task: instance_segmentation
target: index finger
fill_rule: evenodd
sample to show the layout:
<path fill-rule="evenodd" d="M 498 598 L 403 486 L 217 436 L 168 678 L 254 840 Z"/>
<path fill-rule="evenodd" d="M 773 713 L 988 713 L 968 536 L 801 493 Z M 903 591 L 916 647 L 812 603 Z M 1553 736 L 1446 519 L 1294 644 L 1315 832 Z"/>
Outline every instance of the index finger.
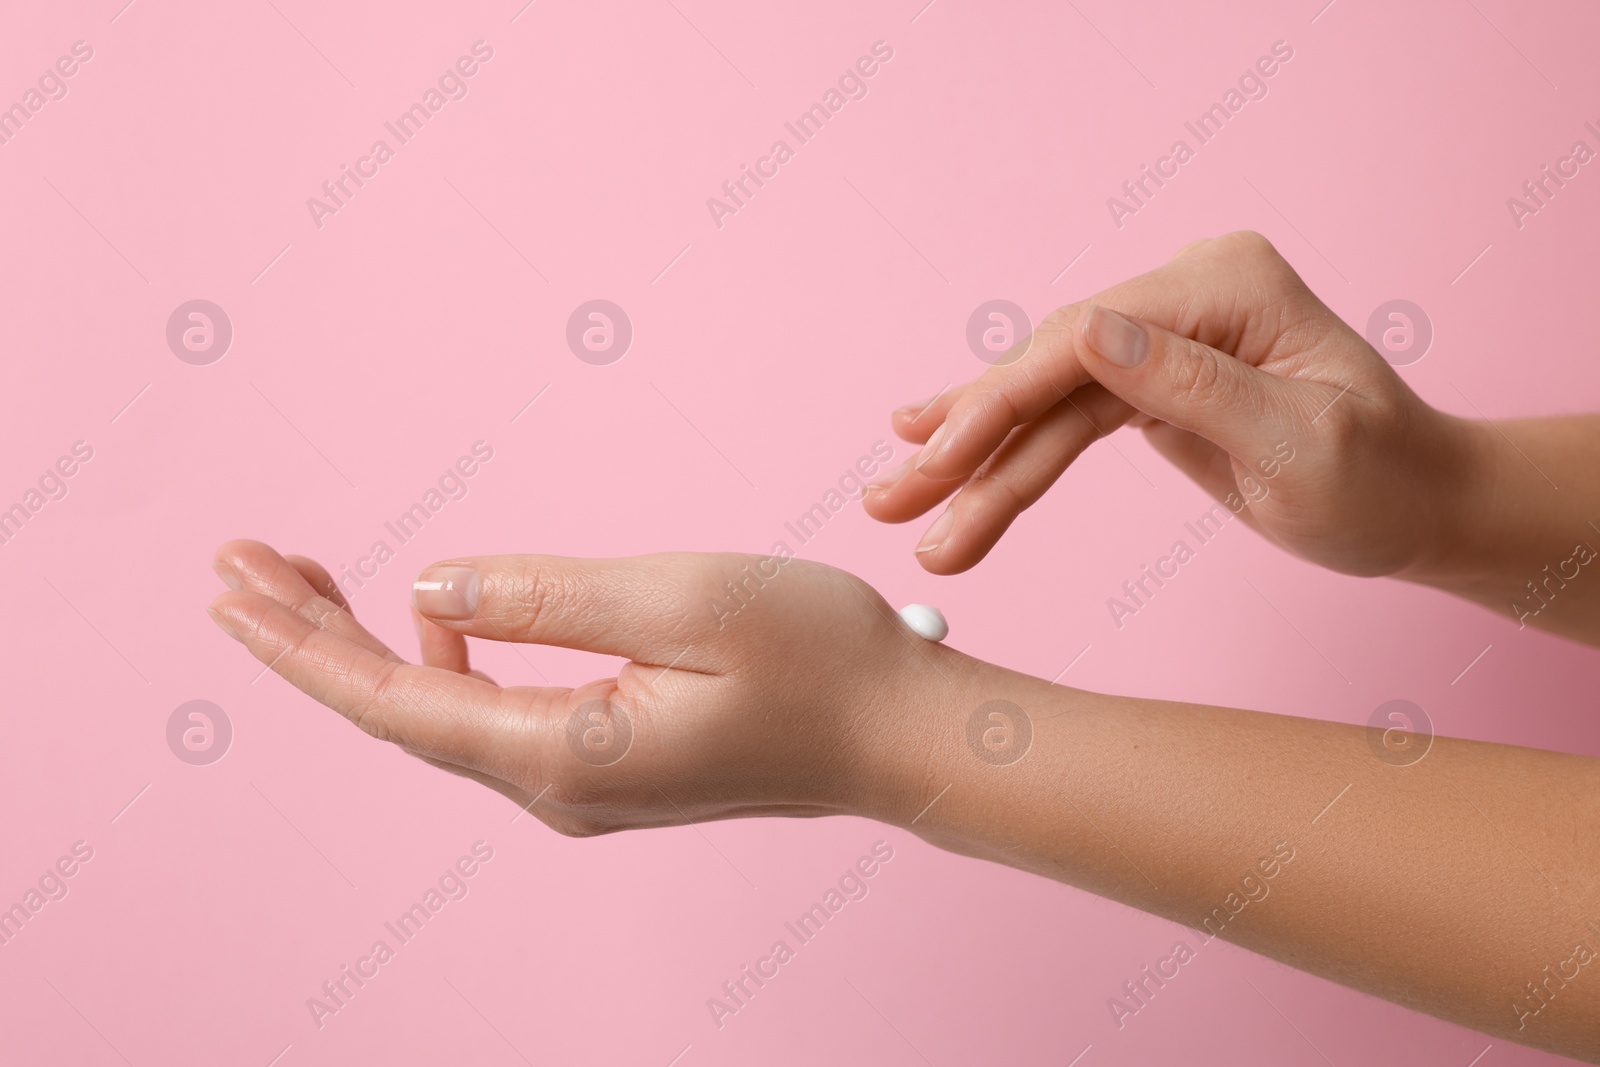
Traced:
<path fill-rule="evenodd" d="M 1033 421 L 1092 379 L 1080 358 L 1080 316 L 1095 302 L 1228 352 L 1238 346 L 1258 316 L 1270 283 L 1281 273 L 1260 250 L 1265 241 L 1255 234 L 1235 234 L 1185 247 L 1171 262 L 1048 315 L 1030 337 L 1017 344 L 1024 352 L 989 368 L 964 390 L 914 462 L 918 471 L 937 482 L 970 477 L 1014 429 Z"/>

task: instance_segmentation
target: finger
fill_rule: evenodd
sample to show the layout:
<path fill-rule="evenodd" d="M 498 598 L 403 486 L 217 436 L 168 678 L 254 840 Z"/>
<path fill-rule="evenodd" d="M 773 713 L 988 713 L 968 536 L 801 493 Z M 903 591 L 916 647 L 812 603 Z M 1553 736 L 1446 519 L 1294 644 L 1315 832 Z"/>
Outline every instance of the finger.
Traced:
<path fill-rule="evenodd" d="M 910 521 L 924 514 L 955 493 L 966 483 L 966 478 L 935 482 L 913 469 L 908 462 L 887 473 L 880 480 L 868 485 L 863 496 L 863 507 L 872 518 L 880 522 L 899 523 Z"/>
<path fill-rule="evenodd" d="M 471 671 L 467 639 L 463 635 L 435 624 L 412 607 L 411 612 L 419 640 L 422 663 L 427 666 L 468 675 Z"/>
<path fill-rule="evenodd" d="M 387 645 L 369 632 L 348 612 L 340 597 L 338 601 L 321 594 L 299 568 L 265 543 L 244 539 L 228 542 L 219 548 L 213 564 L 219 575 L 230 586 L 259 593 L 286 605 L 314 623 L 354 642 L 376 655 L 395 660 L 401 660 Z"/>
<path fill-rule="evenodd" d="M 348 600 L 331 575 L 321 564 L 307 557 L 293 554 L 282 557 L 298 571 L 305 580 L 317 593 L 330 600 L 346 611 L 351 611 Z"/>
<path fill-rule="evenodd" d="M 344 715 L 369 734 L 423 754 L 510 780 L 532 780 L 548 730 L 548 712 L 565 700 L 568 690 L 518 690 L 516 699 L 489 683 L 451 672 L 386 659 L 347 638 L 321 628 L 285 604 L 255 591 L 242 590 L 223 593 L 210 605 L 215 619 L 258 659 L 307 695 Z"/>
<path fill-rule="evenodd" d="M 1123 423 L 1133 410 L 1124 402 L 1100 387 L 1090 385 L 1077 390 L 1069 399 L 1013 433 L 978 472 L 962 488 L 926 532 L 916 551 L 922 567 L 934 574 L 953 574 L 969 569 L 983 559 L 1022 512 L 1036 503 L 1088 446 Z"/>
<path fill-rule="evenodd" d="M 1014 477 L 1024 468 L 1054 471 L 1038 490 L 1044 491 L 1095 438 L 1110 433 L 1134 412 L 1126 404 L 1110 396 L 1097 383 L 1081 388 L 1027 426 L 1042 426 L 1041 432 L 1026 434 L 1027 448 L 1019 453 L 1022 431 L 1016 431 L 983 468 L 987 473 L 981 478 L 935 481 L 909 466 L 898 472 L 898 478 L 869 486 L 863 502 L 868 514 L 878 521 L 897 523 L 914 520 L 960 490 L 964 495 L 976 489 L 981 497 L 992 493 L 1005 494 L 1015 487 Z M 1053 446 L 1062 450 L 1052 458 L 1046 451 Z M 977 562 L 986 547 L 960 570 Z M 1038 478 L 1025 477 L 1031 489 Z M 1006 521 L 1006 525 L 1023 509 L 1019 507 Z M 1023 507 L 1037 501 L 1036 495 Z M 980 489 L 980 481 L 991 481 Z"/>
<path fill-rule="evenodd" d="M 1099 305 L 1091 305 L 1083 319 L 1081 351 L 1086 367 L 1105 387 L 1139 410 L 1173 426 L 1197 434 L 1248 465 L 1272 454 L 1275 445 L 1302 423 L 1308 404 L 1332 399 L 1338 391 L 1326 383 L 1277 377 L 1216 349 L 1152 324 L 1131 318 Z"/>
<path fill-rule="evenodd" d="M 968 384 L 950 385 L 930 399 L 897 409 L 892 413 L 891 424 L 896 434 L 903 439 L 918 444 L 925 443 L 968 387 Z"/>
<path fill-rule="evenodd" d="M 864 498 L 869 501 L 867 511 L 881 522 L 904 522 L 927 510 L 959 488 L 959 479 L 936 484 L 932 479 L 918 477 L 912 466 L 912 460 L 908 459 L 894 467 L 881 471 L 868 482 L 864 490 Z M 925 401 L 897 409 L 892 415 L 891 422 L 896 435 L 915 444 L 924 444 L 934 432 L 968 386 L 964 384 L 947 387 L 937 395 Z M 884 496 L 886 490 L 906 482 L 920 486 L 915 495 L 902 488 L 901 493 L 906 502 L 915 499 L 925 501 L 921 506 L 911 509 L 893 504 L 882 515 L 870 505 L 873 495 Z"/>
<path fill-rule="evenodd" d="M 1290 309 L 1321 307 L 1286 262 L 1258 235 L 1240 232 L 1187 249 L 1163 266 L 1106 290 L 1087 301 L 1067 306 L 1049 315 L 1025 342 L 1021 358 L 989 368 L 956 402 L 913 465 L 935 481 L 968 476 L 997 449 L 1013 429 L 1032 420 L 1091 379 L 1082 359 L 1082 318 L 1091 301 L 1212 346 L 1256 357 L 1269 352 L 1284 333 Z M 1289 294 L 1309 297 L 1309 301 L 1290 302 Z"/>
<path fill-rule="evenodd" d="M 613 559 L 584 559 L 543 555 L 512 555 L 463 558 L 435 564 L 422 571 L 414 586 L 414 606 L 427 619 L 456 633 L 491 640 L 546 644 L 624 657 L 642 663 L 698 670 L 696 652 L 687 648 L 680 628 L 683 620 L 703 611 L 709 589 L 720 597 L 720 583 L 708 580 L 704 557 L 684 553 Z"/>

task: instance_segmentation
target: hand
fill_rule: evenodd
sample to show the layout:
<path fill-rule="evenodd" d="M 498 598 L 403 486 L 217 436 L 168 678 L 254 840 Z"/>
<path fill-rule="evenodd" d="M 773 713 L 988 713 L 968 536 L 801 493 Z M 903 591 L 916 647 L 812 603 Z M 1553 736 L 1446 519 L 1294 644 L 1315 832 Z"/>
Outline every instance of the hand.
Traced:
<path fill-rule="evenodd" d="M 1085 448 L 1127 421 L 1142 427 L 1154 447 L 1247 524 L 1301 557 L 1348 574 L 1420 574 L 1442 565 L 1464 489 L 1487 447 L 1481 427 L 1437 412 L 1420 400 L 1368 343 L 1319 300 L 1262 236 L 1243 232 L 1190 244 L 1166 265 L 1049 315 L 1014 358 L 928 403 L 900 409 L 892 417 L 897 434 L 925 447 L 917 458 L 867 491 L 865 507 L 882 522 L 907 522 L 954 496 L 916 549 L 923 566 L 936 574 L 958 573 L 979 563 L 1021 512 L 1038 500 Z"/>
<path fill-rule="evenodd" d="M 874 814 L 900 805 L 881 772 L 885 754 L 906 749 L 895 736 L 910 729 L 915 695 L 933 657 L 965 658 L 913 634 L 872 588 L 842 571 L 803 560 L 721 554 L 669 554 L 606 560 L 509 555 L 456 560 L 424 570 L 414 599 L 424 663 L 408 664 L 356 621 L 328 573 L 309 559 L 283 557 L 259 541 L 233 541 L 220 548 L 214 566 L 231 587 L 210 606 L 217 623 L 286 680 L 380 739 L 495 789 L 564 834 L 583 836 L 623 829 L 754 815 Z M 500 687 L 469 667 L 468 637 L 572 647 L 628 659 L 616 676 L 578 687 Z"/>

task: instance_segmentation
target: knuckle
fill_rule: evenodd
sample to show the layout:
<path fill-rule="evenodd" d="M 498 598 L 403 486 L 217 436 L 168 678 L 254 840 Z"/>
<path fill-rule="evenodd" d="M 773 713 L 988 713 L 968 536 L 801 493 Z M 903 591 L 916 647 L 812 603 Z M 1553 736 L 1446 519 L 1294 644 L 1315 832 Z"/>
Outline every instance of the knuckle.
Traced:
<path fill-rule="evenodd" d="M 1364 435 L 1363 427 L 1357 415 L 1352 397 L 1346 396 L 1335 401 L 1316 417 L 1319 438 L 1323 448 L 1335 458 L 1347 457 L 1357 449 Z"/>
<path fill-rule="evenodd" d="M 960 495 L 967 498 L 966 503 L 969 508 L 987 513 L 999 513 L 1015 517 L 1035 502 L 1019 485 L 1016 473 L 1007 466 L 997 468 L 991 463 L 986 463 L 972 478 Z"/>
<path fill-rule="evenodd" d="M 299 604 L 297 612 L 321 629 L 327 629 L 330 621 L 335 620 L 344 613 L 340 606 L 319 594 L 314 593 Z"/>
<path fill-rule="evenodd" d="M 565 591 L 562 587 L 562 580 L 546 568 L 534 565 L 516 568 L 505 588 L 505 595 L 494 599 L 492 611 L 494 624 L 505 628 L 513 637 L 526 638 L 537 632 L 548 609 L 559 602 Z"/>
<path fill-rule="evenodd" d="M 1035 336 L 1043 341 L 1050 341 L 1063 336 L 1070 337 L 1075 324 L 1083 309 L 1082 304 L 1070 304 L 1058 307 L 1046 314 L 1034 331 Z"/>
<path fill-rule="evenodd" d="M 355 725 L 371 736 L 386 742 L 398 743 L 398 738 L 386 716 L 382 714 L 380 709 L 385 706 L 391 694 L 400 665 L 397 661 L 385 661 L 379 668 L 368 695 L 353 706 L 349 716 Z"/>
<path fill-rule="evenodd" d="M 1246 255 L 1256 259 L 1271 260 L 1282 259 L 1272 242 L 1258 231 L 1245 229 L 1231 232 L 1217 239 L 1217 243 L 1230 253 Z"/>
<path fill-rule="evenodd" d="M 1253 230 L 1242 230 L 1228 235 L 1221 240 L 1229 243 L 1227 253 L 1231 256 L 1237 256 L 1246 269 L 1246 276 L 1258 291 L 1256 299 L 1258 304 L 1291 303 L 1290 298 L 1303 295 L 1304 283 L 1288 261 L 1265 236 Z"/>
<path fill-rule="evenodd" d="M 1217 400 L 1224 387 L 1224 377 L 1217 356 L 1201 350 L 1193 344 L 1177 345 L 1167 361 L 1169 380 L 1175 399 L 1190 404 L 1208 403 Z"/>
<path fill-rule="evenodd" d="M 990 390 L 984 390 L 974 397 L 974 405 L 977 421 L 986 426 L 1003 426 L 1009 429 L 1018 423 L 1018 414 L 1016 405 L 1010 390 L 1005 388 L 997 388 Z"/>

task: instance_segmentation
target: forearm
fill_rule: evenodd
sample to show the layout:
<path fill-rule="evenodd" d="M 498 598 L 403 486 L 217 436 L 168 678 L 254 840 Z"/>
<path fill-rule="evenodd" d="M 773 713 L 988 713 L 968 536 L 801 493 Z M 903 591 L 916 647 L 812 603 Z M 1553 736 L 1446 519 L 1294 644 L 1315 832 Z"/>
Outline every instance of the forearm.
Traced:
<path fill-rule="evenodd" d="M 1519 622 L 1600 646 L 1600 455 L 1600 415 L 1496 422 L 1456 421 L 1471 460 L 1470 473 L 1454 497 L 1447 538 L 1403 577 L 1462 596 Z"/>
<path fill-rule="evenodd" d="M 1600 829 L 1600 760 L 1440 737 L 1420 761 L 1404 766 L 1379 758 L 1366 728 L 1246 711 L 1104 696 L 1053 686 L 941 650 L 940 693 L 903 731 L 895 745 L 897 767 L 877 790 L 875 815 L 908 828 L 941 847 L 1027 869 L 1183 923 L 1190 949 L 1215 935 L 1305 970 L 1477 1029 L 1573 1055 L 1600 1057 L 1600 956 L 1573 978 L 1575 944 L 1600 949 L 1600 874 L 1591 845 Z M 969 744 L 968 722 L 975 708 L 997 699 L 1022 708 L 1033 733 L 1028 751 L 981 755 Z M 1541 983 L 1563 967 L 1569 980 L 1551 994 Z M 1524 984 L 1532 982 L 1549 1002 L 1544 1008 Z"/>

